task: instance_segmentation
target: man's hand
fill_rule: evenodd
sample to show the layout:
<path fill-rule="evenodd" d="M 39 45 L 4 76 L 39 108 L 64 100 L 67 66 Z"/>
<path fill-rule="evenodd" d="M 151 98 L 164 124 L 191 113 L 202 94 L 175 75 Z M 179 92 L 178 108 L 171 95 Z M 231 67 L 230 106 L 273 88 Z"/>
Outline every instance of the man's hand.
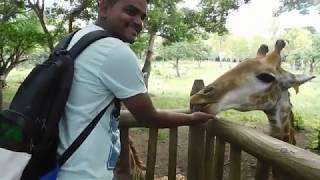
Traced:
<path fill-rule="evenodd" d="M 202 112 L 194 112 L 190 115 L 192 116 L 192 120 L 194 123 L 195 124 L 201 124 L 206 122 L 211 119 L 214 119 L 214 116 L 211 114 L 206 113 Z"/>

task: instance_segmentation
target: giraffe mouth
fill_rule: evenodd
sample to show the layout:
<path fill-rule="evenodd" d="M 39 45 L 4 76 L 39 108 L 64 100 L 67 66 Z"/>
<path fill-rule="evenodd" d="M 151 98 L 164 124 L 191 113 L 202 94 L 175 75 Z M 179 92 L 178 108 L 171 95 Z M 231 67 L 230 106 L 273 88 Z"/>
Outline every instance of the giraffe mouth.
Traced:
<path fill-rule="evenodd" d="M 217 109 L 218 105 L 215 103 L 210 103 L 194 104 L 190 103 L 190 105 L 192 105 L 194 110 L 197 111 L 199 111 L 209 113 L 213 115 L 216 115 L 218 112 L 218 107 Z"/>
<path fill-rule="evenodd" d="M 202 93 L 198 93 L 193 95 L 192 94 L 190 101 L 190 105 L 195 107 L 196 110 L 208 113 L 215 115 L 218 113 L 218 105 L 217 101 L 213 101 L 211 98 L 206 95 Z"/>

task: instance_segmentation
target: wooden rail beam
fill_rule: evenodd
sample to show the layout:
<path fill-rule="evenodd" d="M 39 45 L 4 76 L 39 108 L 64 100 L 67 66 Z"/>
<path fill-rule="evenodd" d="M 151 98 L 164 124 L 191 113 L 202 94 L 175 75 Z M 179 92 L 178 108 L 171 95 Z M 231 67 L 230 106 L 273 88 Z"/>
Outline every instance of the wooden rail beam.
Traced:
<path fill-rule="evenodd" d="M 278 168 L 282 171 L 289 174 L 293 176 L 297 179 L 310 180 L 320 179 L 320 156 L 300 148 L 284 142 L 262 133 L 253 129 L 244 127 L 228 121 L 226 120 L 216 119 L 209 122 L 207 128 L 207 132 L 214 136 L 218 136 L 229 142 L 238 146 L 245 151 L 251 154 L 274 167 Z"/>

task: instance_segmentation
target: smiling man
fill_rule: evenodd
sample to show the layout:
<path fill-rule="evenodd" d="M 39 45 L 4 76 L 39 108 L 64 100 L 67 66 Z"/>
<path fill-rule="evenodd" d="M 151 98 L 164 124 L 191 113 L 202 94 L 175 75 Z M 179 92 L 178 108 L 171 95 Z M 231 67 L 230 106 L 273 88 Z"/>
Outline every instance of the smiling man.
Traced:
<path fill-rule="evenodd" d="M 111 180 L 113 177 L 113 171 L 117 163 L 120 152 L 120 142 L 118 124 L 119 124 L 120 100 L 138 121 L 142 121 L 151 127 L 173 127 L 181 125 L 191 125 L 203 123 L 212 118 L 212 115 L 199 112 L 191 114 L 157 111 L 153 105 L 147 93 L 142 74 L 136 56 L 130 48 L 127 43 L 133 43 L 143 28 L 143 21 L 146 15 L 147 4 L 147 0 L 99 0 L 98 17 L 96 23 L 88 25 L 75 34 L 69 46 L 70 49 L 81 37 L 90 32 L 97 30 L 104 30 L 110 33 L 112 37 L 101 39 L 93 43 L 78 56 L 75 62 L 75 68 L 71 91 L 65 109 L 65 111 L 59 124 L 59 138 L 58 155 L 61 155 L 79 135 L 83 130 L 97 115 L 100 112 L 111 103 L 97 125 L 75 153 L 71 156 L 61 168 L 58 175 L 58 180 Z"/>

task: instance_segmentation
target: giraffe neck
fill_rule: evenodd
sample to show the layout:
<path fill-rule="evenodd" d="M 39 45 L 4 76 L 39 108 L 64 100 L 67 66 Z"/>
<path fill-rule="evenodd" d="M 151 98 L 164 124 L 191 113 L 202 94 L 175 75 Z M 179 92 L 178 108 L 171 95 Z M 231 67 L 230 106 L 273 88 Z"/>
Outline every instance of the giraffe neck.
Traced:
<path fill-rule="evenodd" d="M 293 122 L 294 118 L 292 110 L 292 106 L 290 100 L 290 96 L 288 91 L 283 91 L 279 100 L 274 108 L 270 110 L 266 111 L 264 111 L 267 116 L 269 121 L 270 131 L 270 135 L 276 138 L 292 144 L 295 144 L 294 134 L 293 127 Z"/>

